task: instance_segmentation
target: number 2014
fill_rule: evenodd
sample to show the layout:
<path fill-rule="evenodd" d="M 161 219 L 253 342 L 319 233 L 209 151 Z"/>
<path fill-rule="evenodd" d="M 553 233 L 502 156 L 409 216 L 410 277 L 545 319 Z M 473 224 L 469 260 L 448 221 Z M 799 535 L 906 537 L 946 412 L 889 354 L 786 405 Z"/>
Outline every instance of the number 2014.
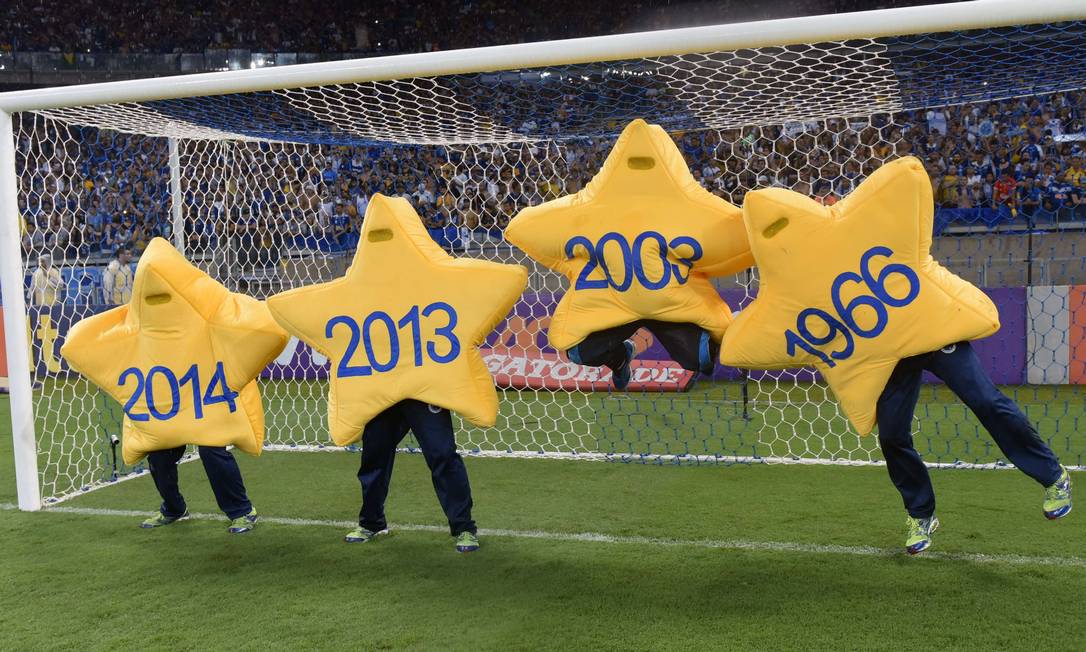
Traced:
<path fill-rule="evenodd" d="M 679 236 L 668 242 L 662 234 L 654 231 L 647 231 L 637 236 L 631 245 L 621 233 L 607 232 L 594 243 L 587 237 L 578 235 L 568 240 L 564 249 L 567 259 L 573 259 L 578 246 L 585 251 L 588 261 L 581 271 L 574 285 L 576 290 L 613 288 L 621 293 L 629 289 L 635 278 L 642 287 L 651 290 L 658 290 L 668 286 L 673 275 L 680 285 L 687 282 L 692 264 L 703 256 L 703 249 L 698 241 L 688 236 Z M 649 240 L 655 241 L 658 249 L 663 271 L 659 279 L 650 279 L 641 260 L 644 243 Z M 621 250 L 624 267 L 624 274 L 621 282 L 616 281 L 612 270 L 607 266 L 603 248 L 613 241 Z M 675 250 L 681 247 L 690 248 L 690 255 L 678 257 L 682 265 L 671 263 L 668 258 L 669 250 Z M 604 279 L 588 278 L 597 268 L 603 271 Z M 683 267 L 688 271 L 683 275 Z"/>
<path fill-rule="evenodd" d="M 180 379 L 167 367 L 159 365 L 154 366 L 145 374 L 141 369 L 134 367 L 123 370 L 118 379 L 118 385 L 124 387 L 130 377 L 136 381 L 136 389 L 123 408 L 125 413 L 132 421 L 145 422 L 152 418 L 163 421 L 171 419 L 177 415 L 181 408 L 181 388 L 190 384 L 193 398 L 193 412 L 196 419 L 203 419 L 205 407 L 221 403 L 226 403 L 231 413 L 235 412 L 238 392 L 231 390 L 227 384 L 223 364 L 220 360 L 216 364 L 215 371 L 205 391 L 201 394 L 201 381 L 198 367 L 194 363 Z M 156 376 L 161 376 L 167 383 L 170 389 L 171 401 L 169 410 L 164 411 L 160 410 L 154 395 L 153 384 Z M 134 413 L 135 403 L 144 395 L 148 413 Z"/>
<path fill-rule="evenodd" d="M 798 313 L 795 331 L 789 329 L 784 332 L 787 355 L 794 356 L 798 348 L 818 358 L 829 367 L 834 367 L 837 361 L 848 359 L 855 351 L 855 337 L 870 339 L 878 336 L 886 329 L 889 317 L 887 307 L 903 307 L 911 303 L 918 296 L 920 289 L 919 279 L 915 271 L 905 265 L 897 263 L 886 265 L 875 279 L 869 265 L 873 256 L 890 257 L 894 253 L 889 247 L 878 246 L 870 249 L 863 254 L 860 261 L 860 273 L 844 272 L 836 277 L 831 286 L 831 298 L 836 316 L 817 308 L 807 308 Z M 894 274 L 901 275 L 909 282 L 909 289 L 905 297 L 897 298 L 891 295 L 886 286 L 888 278 Z M 872 294 L 857 296 L 845 306 L 841 296 L 842 288 L 847 283 L 865 284 Z M 874 326 L 865 329 L 858 324 L 855 315 L 856 310 L 864 306 L 874 311 L 876 318 Z M 812 333 L 808 323 L 811 318 L 817 318 L 825 324 L 828 330 L 825 336 L 818 337 Z M 843 347 L 827 354 L 816 347 L 828 344 L 836 339 L 839 334 L 845 338 Z"/>
<path fill-rule="evenodd" d="M 423 344 L 421 336 L 421 317 L 427 317 L 435 313 L 444 313 L 447 318 L 447 324 L 434 329 L 434 334 L 446 340 L 448 351 L 439 354 L 437 342 L 430 340 L 425 341 L 425 353 L 429 359 L 440 364 L 448 363 L 457 358 L 461 348 L 460 343 L 453 330 L 457 324 L 457 314 L 452 306 L 445 302 L 434 302 L 421 309 L 413 305 L 400 320 L 396 321 L 385 311 L 376 311 L 369 314 L 360 326 L 353 317 L 346 315 L 333 316 L 326 324 L 326 337 L 331 339 L 336 326 L 342 325 L 349 330 L 350 338 L 343 357 L 337 368 L 338 377 L 368 376 L 376 372 L 387 372 L 398 365 L 400 353 L 399 330 L 409 326 L 412 338 L 414 366 L 419 367 L 423 364 Z M 381 361 L 376 358 L 371 337 L 371 330 L 378 322 L 388 331 L 390 350 L 388 360 Z M 361 342 L 365 352 L 368 365 L 357 365 L 351 363 Z"/>

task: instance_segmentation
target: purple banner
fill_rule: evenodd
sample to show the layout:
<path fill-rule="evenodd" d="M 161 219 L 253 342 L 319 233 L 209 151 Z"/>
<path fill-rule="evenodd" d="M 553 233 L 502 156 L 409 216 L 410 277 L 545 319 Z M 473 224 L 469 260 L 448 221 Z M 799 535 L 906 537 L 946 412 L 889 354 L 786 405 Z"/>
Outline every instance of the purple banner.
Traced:
<path fill-rule="evenodd" d="M 1002 327 L 995 335 L 975 343 L 977 353 L 997 384 L 1023 384 L 1026 378 L 1026 297 L 1024 288 L 985 289 L 999 309 Z M 508 318 L 502 321 L 487 339 L 484 346 L 496 351 L 538 352 L 548 354 L 557 353 L 548 343 L 546 333 L 552 313 L 561 297 L 559 293 L 528 293 L 523 295 Z M 322 379 L 328 376 L 328 360 L 293 337 L 284 351 L 261 375 L 266 379 Z M 641 330 L 635 337 L 639 348 L 638 359 L 646 361 L 671 359 L 665 349 L 647 330 Z M 810 368 L 780 371 L 750 371 L 750 377 L 756 379 L 779 377 L 813 381 L 818 375 Z M 734 310 L 748 303 L 743 290 L 732 289 L 721 292 L 722 297 Z M 734 380 L 742 378 L 743 371 L 735 368 L 718 366 L 714 374 L 716 380 Z M 926 374 L 926 382 L 939 382 L 936 378 Z"/>

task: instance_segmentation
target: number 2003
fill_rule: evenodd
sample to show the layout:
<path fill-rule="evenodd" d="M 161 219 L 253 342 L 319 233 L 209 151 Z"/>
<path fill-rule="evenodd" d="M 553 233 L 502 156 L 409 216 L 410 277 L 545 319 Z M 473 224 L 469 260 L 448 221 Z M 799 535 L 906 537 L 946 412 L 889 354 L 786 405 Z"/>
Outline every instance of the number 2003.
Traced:
<path fill-rule="evenodd" d="M 564 248 L 567 259 L 573 259 L 578 246 L 584 249 L 588 260 L 575 282 L 574 288 L 578 290 L 599 289 L 610 287 L 620 292 L 628 290 L 635 279 L 643 287 L 649 290 L 658 290 L 666 288 L 673 276 L 680 285 L 687 283 L 692 265 L 703 256 L 703 249 L 698 241 L 688 236 L 679 236 L 668 242 L 663 234 L 653 231 L 647 231 L 638 235 L 631 244 L 624 235 L 616 232 L 607 232 L 594 243 L 587 237 L 579 235 L 569 239 Z M 643 266 L 642 251 L 645 243 L 650 240 L 655 241 L 660 258 L 662 273 L 659 279 L 651 279 Z M 617 281 L 604 256 L 604 248 L 609 242 L 618 246 L 622 257 L 624 272 L 621 282 Z M 678 258 L 682 265 L 671 263 L 668 258 L 669 253 L 682 247 L 689 248 L 690 254 Z M 588 277 L 598 269 L 603 272 L 604 278 L 595 280 Z M 688 274 L 683 275 L 684 266 Z"/>

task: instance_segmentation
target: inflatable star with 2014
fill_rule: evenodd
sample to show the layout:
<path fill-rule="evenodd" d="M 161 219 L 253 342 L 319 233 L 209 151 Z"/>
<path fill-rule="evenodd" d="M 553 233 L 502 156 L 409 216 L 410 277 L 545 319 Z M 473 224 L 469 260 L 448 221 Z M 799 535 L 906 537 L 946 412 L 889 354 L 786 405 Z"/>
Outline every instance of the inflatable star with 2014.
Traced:
<path fill-rule="evenodd" d="M 81 320 L 71 328 L 60 352 L 71 366 L 124 406 L 122 451 L 125 463 L 133 464 L 150 452 L 190 444 L 212 446 L 234 445 L 250 454 L 259 456 L 264 436 L 264 412 L 255 378 L 286 344 L 288 336 L 274 321 L 263 302 L 232 292 L 191 264 L 163 238 L 153 239 L 139 260 L 130 303 Z"/>
<path fill-rule="evenodd" d="M 674 142 L 662 128 L 639 119 L 626 126 L 600 171 L 581 192 L 522 210 L 506 228 L 505 237 L 543 265 L 564 274 L 571 284 L 553 314 L 548 333 L 550 344 L 559 349 L 569 349 L 591 333 L 642 319 L 697 323 L 719 342 L 731 320 L 731 312 L 708 278 L 735 273 L 753 265 L 740 210 L 702 188 L 693 177 Z"/>
<path fill-rule="evenodd" d="M 410 398 L 455 411 L 475 425 L 490 426 L 496 422 L 498 403 L 494 382 L 477 348 L 518 299 L 528 281 L 524 267 L 448 256 L 429 236 L 411 205 L 404 199 L 375 194 L 369 203 L 357 253 L 345 276 L 334 281 L 284 292 L 267 300 L 272 313 L 282 326 L 331 360 L 329 430 L 334 443 L 344 446 L 359 438 L 367 422 L 395 403 Z"/>
<path fill-rule="evenodd" d="M 875 427 L 877 401 L 899 359 L 935 350 L 952 343 L 985 337 L 999 330 L 999 317 L 995 305 L 983 292 L 935 262 L 931 255 L 933 216 L 932 187 L 921 162 L 909 156 L 884 165 L 841 201 L 828 207 L 797 193 L 777 188 L 752 191 L 745 196 L 744 217 L 761 280 L 757 299 L 738 315 L 726 334 L 720 357 L 723 365 L 767 369 L 813 365 L 823 374 L 855 429 L 864 436 Z"/>

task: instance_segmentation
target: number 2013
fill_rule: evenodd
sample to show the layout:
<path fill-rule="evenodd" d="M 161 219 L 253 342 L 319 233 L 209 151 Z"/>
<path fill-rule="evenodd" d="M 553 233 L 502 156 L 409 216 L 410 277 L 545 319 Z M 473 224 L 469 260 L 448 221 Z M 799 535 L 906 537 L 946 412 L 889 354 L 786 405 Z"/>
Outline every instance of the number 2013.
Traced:
<path fill-rule="evenodd" d="M 453 331 L 459 320 L 453 306 L 445 302 L 434 302 L 421 309 L 413 305 L 398 322 L 384 311 L 376 311 L 369 314 L 360 326 L 354 318 L 348 315 L 333 316 L 326 324 L 326 337 L 331 339 L 336 326 L 342 325 L 349 330 L 350 338 L 343 357 L 337 368 L 338 377 L 368 376 L 376 372 L 387 372 L 398 365 L 400 354 L 399 329 L 410 327 L 413 349 L 413 365 L 419 368 L 423 363 L 423 344 L 421 336 L 421 317 L 427 317 L 435 313 L 444 313 L 447 318 L 447 324 L 434 329 L 434 334 L 445 340 L 448 349 L 446 353 L 438 353 L 437 342 L 428 339 L 425 343 L 425 353 L 429 359 L 440 364 L 445 364 L 457 358 L 461 349 L 460 343 Z M 372 328 L 378 323 L 388 332 L 390 344 L 389 358 L 385 361 L 377 360 L 371 337 Z M 369 365 L 359 365 L 351 363 L 361 342 Z"/>
<path fill-rule="evenodd" d="M 915 271 L 903 264 L 895 263 L 886 265 L 875 279 L 870 268 L 871 259 L 876 256 L 891 257 L 894 251 L 885 246 L 876 246 L 865 252 L 860 259 L 860 273 L 846 272 L 838 275 L 833 281 L 830 294 L 836 316 L 817 308 L 806 308 L 797 315 L 795 331 L 789 329 L 784 332 L 787 354 L 794 357 L 797 348 L 817 357 L 829 367 L 834 367 L 837 361 L 848 359 L 855 351 L 855 337 L 870 339 L 879 336 L 886 328 L 889 318 L 887 307 L 903 307 L 911 303 L 918 296 L 920 289 L 919 279 Z M 909 289 L 905 296 L 897 298 L 890 294 L 886 286 L 889 276 L 899 274 L 909 282 Z M 847 283 L 865 284 L 872 294 L 857 296 L 845 306 L 841 296 L 842 288 Z M 864 305 L 874 311 L 876 317 L 874 326 L 864 329 L 857 323 L 855 312 Z M 828 331 L 824 336 L 818 337 L 811 333 L 808 321 L 814 317 L 825 323 Z M 836 339 L 840 333 L 845 340 L 842 348 L 827 354 L 816 347 L 828 344 Z"/>

